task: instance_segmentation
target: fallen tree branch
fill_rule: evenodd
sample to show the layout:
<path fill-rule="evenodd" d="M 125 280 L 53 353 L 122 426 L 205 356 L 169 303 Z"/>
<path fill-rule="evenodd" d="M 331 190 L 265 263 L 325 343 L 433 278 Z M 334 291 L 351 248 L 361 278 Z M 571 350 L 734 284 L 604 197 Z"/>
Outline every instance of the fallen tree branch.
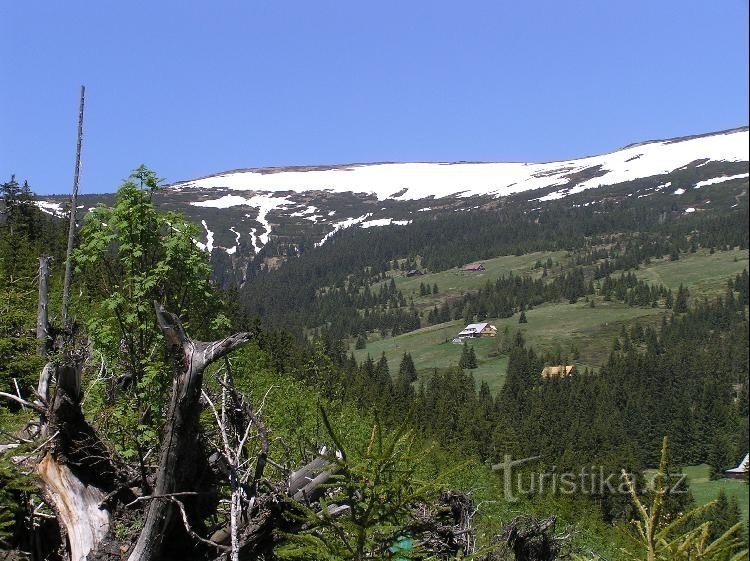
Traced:
<path fill-rule="evenodd" d="M 23 406 L 28 407 L 40 413 L 46 413 L 46 408 L 41 405 L 36 404 L 22 398 L 16 395 L 4 392 L 0 392 L 0 396 L 13 401 L 17 402 Z"/>
<path fill-rule="evenodd" d="M 229 552 L 232 548 L 212 541 L 202 537 L 200 535 L 193 531 L 189 523 L 184 504 L 173 496 L 169 497 L 172 502 L 176 503 L 181 513 L 184 526 L 189 535 L 200 542 L 221 550 Z"/>
<path fill-rule="evenodd" d="M 186 492 L 179 492 L 164 494 L 155 494 L 144 496 L 137 497 L 137 498 L 124 506 L 128 508 L 134 505 L 139 502 L 144 501 L 156 499 L 169 499 L 178 496 L 197 496 L 201 494 L 197 492 L 184 491 Z"/>

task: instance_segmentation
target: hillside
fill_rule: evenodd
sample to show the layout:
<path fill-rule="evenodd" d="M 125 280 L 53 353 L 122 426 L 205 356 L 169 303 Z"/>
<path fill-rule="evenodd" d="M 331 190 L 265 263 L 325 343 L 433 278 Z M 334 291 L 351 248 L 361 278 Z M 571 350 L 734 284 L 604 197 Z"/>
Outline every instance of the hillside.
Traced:
<path fill-rule="evenodd" d="M 167 185 L 154 199 L 162 209 L 180 211 L 202 227 L 204 234 L 198 241 L 211 254 L 220 279 L 226 284 L 243 281 L 260 267 L 276 267 L 282 261 L 326 242 L 334 232 L 351 227 L 368 228 L 407 224 L 447 213 L 496 208 L 505 202 L 538 210 L 557 200 L 568 199 L 571 204 L 590 204 L 603 199 L 642 198 L 660 194 L 671 195 L 675 206 L 685 212 L 701 211 L 723 203 L 705 196 L 707 186 L 720 185 L 740 197 L 748 180 L 748 127 L 703 135 L 638 143 L 607 154 L 551 163 L 391 163 L 249 169 L 237 170 Z M 40 198 L 39 207 L 50 214 L 62 213 L 67 197 L 48 196 Z M 112 204 L 112 195 L 85 195 L 80 198 L 80 208 L 89 209 L 99 203 Z"/>
<path fill-rule="evenodd" d="M 212 504 L 176 499 L 202 526 L 187 539 L 176 522 L 164 548 L 172 557 L 209 556 L 213 544 L 200 536 L 228 540 L 226 529 L 259 525 L 263 530 L 243 538 L 246 560 L 259 548 L 267 558 L 312 559 L 325 547 L 344 552 L 348 532 L 373 535 L 370 547 L 384 552 L 407 535 L 441 550 L 440 559 L 487 546 L 485 561 L 506 548 L 498 534 L 538 518 L 574 535 L 560 539 L 592 558 L 622 559 L 620 527 L 629 527 L 635 512 L 624 493 L 591 489 L 583 482 L 570 493 L 545 486 L 541 477 L 594 470 L 617 478 L 623 469 L 637 477 L 660 464 L 662 437 L 669 439 L 672 467 L 704 465 L 719 475 L 747 449 L 748 208 L 746 162 L 709 162 L 561 196 L 559 185 L 501 196 L 446 197 L 465 211 L 424 210 L 402 225 L 371 217 L 316 241 L 279 243 L 280 234 L 256 232 L 251 244 L 260 253 L 235 281 L 241 250 L 226 251 L 204 217 L 199 221 L 208 235 L 201 241 L 178 214 L 162 214 L 155 208 L 211 210 L 219 220 L 233 220 L 244 208 L 195 205 L 194 192 L 164 190 L 151 197 L 156 175 L 142 166 L 116 194 L 100 198 L 113 208 L 98 208 L 79 232 L 72 311 L 81 322 L 75 374 L 56 376 L 54 400 L 32 401 L 44 375 L 34 335 L 37 254 L 63 245 L 62 221 L 50 218 L 55 202 L 33 200 L 12 181 L 3 185 L 10 217 L 0 228 L 0 279 L 10 295 L 8 316 L 3 318 L 3 351 L 12 369 L 2 373 L 9 407 L 2 407 L 2 430 L 13 439 L 33 411 L 82 442 L 59 439 L 62 453 L 33 459 L 70 467 L 73 482 L 93 481 L 92 527 L 110 529 L 96 539 L 97 548 L 129 553 L 135 559 L 150 536 L 167 535 L 158 528 L 172 504 L 149 495 L 167 485 L 183 494 L 205 494 Z M 4 494 L 6 539 L 25 544 L 36 531 L 21 518 L 36 498 L 10 471 L 0 471 L 12 494 Z M 668 492 L 665 519 L 710 499 L 720 487 L 741 498 L 735 486 L 710 484 L 703 468 L 689 468 L 696 486 L 694 498 L 682 486 Z M 437 521 L 430 509 L 448 499 L 475 518 L 451 521 L 448 550 L 422 524 L 410 525 L 415 512 Z M 317 462 L 334 462 L 342 478 L 323 495 L 311 480 L 309 496 L 291 484 Z M 496 323 L 499 336 L 473 341 L 474 362 L 462 360 L 463 348 L 450 342 L 467 322 Z M 735 500 L 700 515 L 721 533 L 729 529 L 742 511 Z M 496 472 L 513 457 L 533 461 L 510 487 Z M 572 363 L 580 369 L 569 376 L 543 377 L 545 366 Z M 383 519 L 360 522 L 367 503 L 394 510 Z M 74 456 L 91 445 L 107 469 Z M 293 527 L 283 511 L 300 508 L 310 521 Z M 252 339 L 253 343 L 213 368 L 207 363 Z M 382 205 L 376 195 L 333 194 Z M 10 446 L 36 446 L 36 433 Z M 50 368 L 68 368 L 67 353 L 59 364 L 50 354 Z M 273 196 L 257 201 L 270 217 Z M 233 515 L 235 501 L 249 514 L 245 520 Z M 291 215 L 287 226 L 315 220 Z M 463 270 L 472 261 L 482 261 L 480 271 Z M 232 469 L 250 483 L 237 486 Z M 228 288 L 225 292 L 209 281 L 212 275 Z M 167 334 L 168 348 L 159 351 L 161 334 Z M 477 541 L 464 548 L 455 536 Z M 745 539 L 737 526 L 735 550 Z M 237 241 L 242 232 L 226 223 Z M 329 506 L 343 515 L 326 517 Z"/>
<path fill-rule="evenodd" d="M 482 319 L 497 326 L 499 337 L 483 338 L 471 342 L 477 352 L 478 368 L 471 371 L 478 383 L 485 380 L 494 393 L 500 390 L 504 381 L 508 362 L 508 352 L 502 352 L 502 335 L 506 328 L 511 335 L 520 331 L 528 343 L 541 352 L 564 355 L 579 367 L 595 369 L 605 362 L 610 352 L 613 340 L 625 325 L 628 330 L 635 324 L 656 326 L 669 311 L 661 307 L 635 307 L 619 302 L 606 302 L 599 296 L 589 298 L 596 303 L 593 309 L 587 300 L 572 304 L 566 302 L 546 303 L 525 312 L 529 323 L 518 324 L 518 313 L 508 318 L 487 317 Z M 418 310 L 425 311 L 444 301 L 461 297 L 466 291 L 480 289 L 483 285 L 509 273 L 538 276 L 541 270 L 532 268 L 535 262 L 549 258 L 569 264 L 571 259 L 559 253 L 529 253 L 519 257 L 501 257 L 484 261 L 486 272 L 468 273 L 455 269 L 409 278 L 394 272 L 395 285 L 413 300 Z M 702 251 L 687 254 L 677 261 L 666 259 L 657 260 L 634 271 L 638 277 L 651 283 L 662 283 L 676 292 L 681 284 L 688 288 L 695 299 L 720 295 L 725 292 L 727 280 L 748 269 L 748 250 L 733 250 L 713 253 Z M 429 377 L 434 369 L 458 365 L 462 346 L 450 342 L 465 325 L 464 320 L 455 320 L 426 327 L 393 337 L 383 337 L 376 333 L 370 335 L 366 348 L 356 350 L 352 339 L 351 346 L 358 361 L 362 361 L 369 355 L 376 359 L 385 353 L 391 371 L 396 372 L 404 352 L 410 353 L 421 379 Z M 419 296 L 419 283 L 427 285 L 438 284 L 438 295 Z M 571 349 L 575 349 L 578 358 L 572 358 Z"/>

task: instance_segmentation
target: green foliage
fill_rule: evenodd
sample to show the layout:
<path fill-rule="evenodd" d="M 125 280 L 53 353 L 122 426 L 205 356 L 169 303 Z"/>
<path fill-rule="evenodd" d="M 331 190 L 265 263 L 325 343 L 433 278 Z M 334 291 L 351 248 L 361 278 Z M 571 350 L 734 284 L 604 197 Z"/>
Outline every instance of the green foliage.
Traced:
<path fill-rule="evenodd" d="M 114 206 L 110 209 L 100 205 L 89 213 L 80 232 L 80 243 L 74 254 L 77 277 L 85 290 L 76 305 L 77 316 L 83 320 L 89 337 L 106 370 L 106 381 L 95 379 L 87 405 L 98 414 L 101 424 L 113 439 L 126 459 L 142 458 L 147 448 L 156 445 L 166 402 L 164 396 L 171 379 L 170 370 L 164 358 L 162 339 L 154 320 L 154 301 L 158 301 L 181 318 L 191 336 L 198 339 L 210 335 L 213 326 L 225 327 L 227 320 L 217 316 L 218 306 L 210 280 L 210 268 L 206 254 L 196 247 L 197 228 L 178 214 L 158 212 L 151 199 L 159 187 L 159 180 L 153 172 L 141 165 L 118 190 Z"/>
<path fill-rule="evenodd" d="M 459 361 L 459 367 L 463 369 L 477 369 L 477 360 L 473 345 L 470 346 L 467 341 L 464 341 L 462 348 L 462 353 L 461 357 Z"/>
<path fill-rule="evenodd" d="M 410 353 L 404 352 L 401 362 L 399 366 L 399 374 L 403 376 L 411 383 L 417 381 L 417 374 L 415 366 L 412 358 Z"/>
<path fill-rule="evenodd" d="M 690 561 L 696 559 L 707 561 L 722 561 L 747 559 L 748 553 L 741 540 L 742 522 L 737 522 L 718 536 L 712 535 L 712 527 L 721 521 L 706 520 L 695 525 L 691 523 L 700 520 L 704 513 L 718 505 L 719 500 L 690 510 L 672 519 L 666 516 L 665 507 L 668 491 L 669 442 L 667 436 L 663 440 L 659 468 L 654 479 L 654 490 L 652 503 L 646 506 L 637 494 L 634 482 L 623 472 L 629 488 L 630 495 L 638 517 L 633 523 L 636 530 L 632 537 L 637 546 L 627 552 L 634 559 L 643 559 L 644 554 L 647 561 Z"/>
<path fill-rule="evenodd" d="M 679 286 L 673 309 L 675 313 L 683 313 L 687 312 L 688 308 L 688 301 L 689 293 L 686 287 L 685 288 L 682 284 Z"/>
<path fill-rule="evenodd" d="M 42 361 L 36 356 L 35 326 L 38 289 L 37 279 L 38 257 L 44 248 L 48 250 L 55 232 L 54 225 L 47 220 L 33 203 L 33 196 L 26 181 L 21 187 L 13 176 L 10 181 L 0 184 L 1 209 L 0 216 L 0 391 L 16 392 L 16 381 L 24 394 L 37 376 Z"/>
<path fill-rule="evenodd" d="M 32 478 L 21 473 L 17 467 L 10 462 L 10 455 L 14 452 L 20 454 L 24 452 L 25 448 L 19 447 L 7 453 L 0 453 L 0 542 L 9 540 L 15 532 L 25 513 L 26 503 L 24 497 L 36 489 Z"/>
<path fill-rule="evenodd" d="M 429 501 L 437 489 L 437 484 L 420 481 L 415 475 L 418 459 L 424 452 L 414 448 L 414 435 L 402 428 L 391 434 L 385 433 L 379 424 L 375 425 L 365 449 L 354 453 L 346 450 L 323 411 L 323 421 L 339 453 L 328 456 L 337 473 L 329 485 L 329 493 L 320 503 L 320 515 L 314 510 L 303 507 L 308 528 L 299 535 L 288 536 L 287 543 L 276 551 L 281 559 L 357 560 L 372 559 L 396 559 L 399 554 L 394 545 L 405 537 L 403 528 L 409 524 L 415 503 Z"/>

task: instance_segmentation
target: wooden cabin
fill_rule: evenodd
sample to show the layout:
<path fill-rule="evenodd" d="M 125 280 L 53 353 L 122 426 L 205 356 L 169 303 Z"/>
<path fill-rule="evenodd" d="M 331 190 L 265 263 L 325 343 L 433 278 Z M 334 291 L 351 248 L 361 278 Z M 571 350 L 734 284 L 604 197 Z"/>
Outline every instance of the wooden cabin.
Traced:
<path fill-rule="evenodd" d="M 551 365 L 544 367 L 541 373 L 541 377 L 544 379 L 566 377 L 571 375 L 576 372 L 576 367 L 573 365 Z"/>
<path fill-rule="evenodd" d="M 475 262 L 465 265 L 462 269 L 463 271 L 470 272 L 477 272 L 486 271 L 486 269 L 482 263 L 480 262 Z"/>
<path fill-rule="evenodd" d="M 497 333 L 497 327 L 486 322 L 482 323 L 475 323 L 467 325 L 457 336 L 459 340 L 468 338 L 491 337 L 495 337 Z"/>

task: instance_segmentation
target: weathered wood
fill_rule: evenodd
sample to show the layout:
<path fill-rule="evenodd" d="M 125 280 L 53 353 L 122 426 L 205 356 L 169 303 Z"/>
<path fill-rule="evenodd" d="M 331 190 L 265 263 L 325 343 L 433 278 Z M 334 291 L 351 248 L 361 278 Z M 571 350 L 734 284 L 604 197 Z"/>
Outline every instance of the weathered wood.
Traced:
<path fill-rule="evenodd" d="M 293 499 L 300 502 L 312 502 L 318 499 L 324 490 L 324 484 L 328 482 L 334 472 L 331 462 L 322 456 L 318 456 L 309 463 L 299 470 L 292 473 L 290 477 L 288 492 Z"/>
<path fill-rule="evenodd" d="M 100 508 L 102 501 L 117 485 L 117 474 L 108 450 L 93 429 L 86 421 L 80 406 L 81 396 L 80 376 L 86 354 L 71 352 L 66 354 L 59 366 L 55 394 L 42 418 L 44 423 L 44 434 L 51 433 L 44 457 L 37 466 L 42 491 L 46 501 L 56 513 L 58 521 L 67 541 L 71 561 L 84 561 L 89 553 L 95 549 L 110 529 L 110 514 L 108 510 Z"/>
<path fill-rule="evenodd" d="M 191 490 L 197 466 L 196 455 L 199 451 L 198 434 L 199 402 L 204 370 L 209 364 L 249 341 L 250 333 L 239 333 L 219 341 L 209 343 L 190 340 L 176 315 L 167 312 L 160 304 L 154 303 L 157 321 L 167 340 L 168 348 L 173 355 L 176 373 L 166 424 L 166 433 L 163 441 L 154 495 L 164 495 Z M 168 541 L 179 513 L 175 512 L 174 502 L 167 499 L 154 499 L 149 506 L 144 527 L 128 561 L 154 561 L 164 558 Z"/>
<path fill-rule="evenodd" d="M 47 362 L 43 368 L 40 374 L 36 392 L 38 399 L 33 402 L 36 404 L 45 408 L 49 402 L 49 385 L 55 370 L 55 366 L 53 362 Z M 43 411 L 44 414 L 42 415 L 41 420 L 42 428 L 44 433 L 44 428 L 46 427 L 46 411 Z"/>
<path fill-rule="evenodd" d="M 48 317 L 48 301 L 49 257 L 41 256 L 39 260 L 39 279 L 38 302 L 36 331 L 37 347 L 37 354 L 41 357 L 47 357 L 51 346 L 50 327 Z M 47 421 L 45 409 L 49 401 L 49 385 L 55 369 L 53 362 L 47 362 L 40 374 L 36 392 L 37 396 L 34 402 L 39 408 L 42 434 L 46 434 Z"/>
<path fill-rule="evenodd" d="M 82 145 L 84 108 L 85 88 L 82 84 L 80 94 L 79 119 L 78 119 L 77 142 L 76 155 L 70 213 L 68 237 L 67 244 L 66 259 L 62 303 L 61 318 L 64 325 L 67 318 L 67 311 L 70 295 L 70 290 L 72 275 L 72 261 L 71 256 L 73 247 L 76 224 L 77 197 L 80 172 L 81 149 Z"/>
<path fill-rule="evenodd" d="M 46 498 L 53 506 L 59 522 L 65 529 L 69 546 L 70 561 L 85 561 L 87 556 L 99 543 L 109 531 L 110 522 L 108 510 L 98 508 L 106 494 L 94 485 L 87 485 L 67 466 L 58 462 L 51 454 L 46 454 L 36 469 L 43 484 L 43 491 Z"/>
<path fill-rule="evenodd" d="M 46 357 L 49 349 L 48 299 L 49 263 L 49 257 L 44 256 L 39 257 L 39 266 L 38 275 L 39 279 L 38 304 L 36 330 L 37 348 L 37 354 L 41 357 Z"/>

